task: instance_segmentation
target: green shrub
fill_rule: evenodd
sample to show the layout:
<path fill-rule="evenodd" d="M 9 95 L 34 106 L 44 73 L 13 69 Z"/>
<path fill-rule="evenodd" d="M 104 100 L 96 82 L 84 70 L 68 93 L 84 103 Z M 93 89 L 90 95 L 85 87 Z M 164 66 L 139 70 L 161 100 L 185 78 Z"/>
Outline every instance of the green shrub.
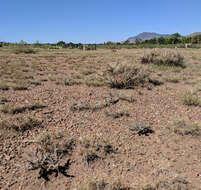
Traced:
<path fill-rule="evenodd" d="M 66 45 L 67 44 L 63 41 L 59 41 L 56 45 L 62 47 L 63 49 Z"/>

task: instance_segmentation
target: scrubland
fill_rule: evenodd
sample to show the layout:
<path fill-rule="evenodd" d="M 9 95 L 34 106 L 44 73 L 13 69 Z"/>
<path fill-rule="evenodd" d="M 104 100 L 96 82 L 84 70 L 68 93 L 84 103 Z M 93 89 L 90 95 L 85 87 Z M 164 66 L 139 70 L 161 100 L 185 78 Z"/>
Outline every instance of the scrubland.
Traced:
<path fill-rule="evenodd" d="M 32 190 L 36 189 L 103 190 L 193 190 L 201 188 L 201 49 L 123 49 L 119 50 L 99 49 L 95 51 L 85 51 L 73 49 L 21 49 L 1 47 L 0 52 L 0 183 L 0 189 L 6 189 L 10 190 L 23 189 Z"/>

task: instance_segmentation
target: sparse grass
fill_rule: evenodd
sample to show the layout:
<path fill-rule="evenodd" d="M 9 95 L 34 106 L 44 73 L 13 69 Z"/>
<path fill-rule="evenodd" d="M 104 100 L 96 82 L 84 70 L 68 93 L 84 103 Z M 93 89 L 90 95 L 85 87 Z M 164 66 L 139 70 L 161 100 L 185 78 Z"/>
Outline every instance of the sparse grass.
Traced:
<path fill-rule="evenodd" d="M 29 117 L 20 117 L 14 118 L 10 120 L 1 120 L 0 123 L 0 129 L 5 130 L 13 130 L 17 132 L 24 132 L 28 130 L 31 130 L 36 127 L 41 125 L 42 122 L 36 119 L 31 116 L 27 116 Z"/>
<path fill-rule="evenodd" d="M 105 180 L 94 180 L 88 179 L 86 183 L 87 184 L 83 184 L 83 182 L 77 190 L 105 190 L 105 189 L 108 184 L 108 183 L 105 182 Z"/>
<path fill-rule="evenodd" d="M 181 54 L 177 53 L 174 52 L 176 51 L 163 51 L 155 50 L 148 53 L 141 57 L 141 63 L 144 64 L 151 64 L 167 66 L 171 66 L 184 68 L 186 67 L 184 63 L 184 58 Z"/>
<path fill-rule="evenodd" d="M 3 104 L 8 103 L 8 99 L 6 98 L 1 98 L 0 101 L 0 105 Z"/>
<path fill-rule="evenodd" d="M 182 98 L 183 104 L 189 106 L 201 106 L 201 101 L 199 97 L 199 96 L 192 92 L 188 91 L 189 92 L 186 92 L 184 96 Z"/>
<path fill-rule="evenodd" d="M 96 161 L 96 160 L 100 158 L 95 152 L 93 152 L 87 151 L 86 155 L 84 156 L 84 160 L 89 164 Z"/>
<path fill-rule="evenodd" d="M 107 185 L 107 184 L 103 179 L 102 181 L 88 182 L 90 183 L 86 186 L 88 186 L 86 190 L 104 190 Z"/>
<path fill-rule="evenodd" d="M 127 111 L 123 110 L 118 110 L 120 111 L 117 111 L 113 113 L 110 111 L 111 112 L 107 111 L 106 110 L 105 115 L 108 117 L 113 117 L 111 118 L 115 119 L 123 117 L 129 117 L 130 115 Z"/>
<path fill-rule="evenodd" d="M 134 97 L 131 95 L 120 93 L 116 96 L 121 100 L 126 101 L 130 103 L 132 103 L 136 101 Z"/>
<path fill-rule="evenodd" d="M 76 80 L 72 78 L 67 77 L 65 78 L 60 78 L 56 79 L 56 83 L 57 85 L 61 85 L 70 86 L 82 84 L 81 83 L 79 80 Z"/>
<path fill-rule="evenodd" d="M 30 84 L 37 86 L 39 86 L 43 84 L 39 81 L 31 81 Z"/>
<path fill-rule="evenodd" d="M 60 131 L 62 132 L 52 133 L 45 133 L 38 136 L 35 140 L 35 141 L 45 152 L 52 153 L 54 152 L 56 146 L 58 152 L 61 154 L 70 154 L 72 151 L 75 144 L 75 141 L 72 136 L 71 138 L 70 135 L 66 132 L 68 131 Z"/>
<path fill-rule="evenodd" d="M 168 82 L 175 83 L 179 83 L 180 79 L 176 77 L 168 77 L 170 78 L 166 78 L 167 83 Z"/>
<path fill-rule="evenodd" d="M 201 126 L 197 124 L 193 123 L 188 122 L 190 123 L 188 123 L 184 120 L 178 120 L 180 121 L 175 121 L 174 124 L 174 131 L 176 134 L 184 136 L 185 135 L 197 136 L 201 136 Z"/>
<path fill-rule="evenodd" d="M 116 151 L 113 145 L 107 140 L 102 137 L 100 137 L 94 136 L 89 138 L 87 137 L 83 137 L 83 138 L 79 140 L 80 147 L 79 154 L 84 158 L 82 159 L 88 163 L 88 164 L 92 163 L 97 160 L 99 159 L 103 159 L 108 155 L 116 152 Z"/>
<path fill-rule="evenodd" d="M 125 185 L 119 181 L 115 182 L 108 181 L 104 180 L 90 180 L 89 178 L 88 182 L 85 183 L 87 184 L 82 184 L 79 188 L 78 186 L 78 190 L 108 190 L 106 189 L 111 190 L 132 190 L 132 188 L 130 188 Z"/>
<path fill-rule="evenodd" d="M 96 79 L 92 79 L 94 80 L 85 80 L 85 84 L 90 87 L 99 87 L 104 86 L 104 82 L 100 80 Z"/>
<path fill-rule="evenodd" d="M 200 189 L 195 187 L 189 182 L 185 179 L 183 178 L 177 177 L 173 179 L 167 179 L 162 181 L 162 180 L 158 182 L 155 186 L 149 185 L 141 189 L 144 190 L 200 190 Z"/>
<path fill-rule="evenodd" d="M 196 90 L 199 92 L 201 92 L 201 83 L 198 83 L 196 86 Z"/>
<path fill-rule="evenodd" d="M 112 190 L 131 190 L 131 188 L 124 185 L 120 182 L 116 182 L 112 184 L 111 183 L 110 188 Z"/>
<path fill-rule="evenodd" d="M 34 54 L 37 52 L 33 49 L 28 47 L 17 46 L 19 47 L 15 47 L 17 48 L 13 49 L 13 53 L 18 54 L 23 54 L 21 53 L 28 54 Z"/>
<path fill-rule="evenodd" d="M 159 86 L 164 84 L 163 81 L 160 80 L 156 78 L 151 77 L 153 78 L 149 78 L 149 83 L 155 86 Z"/>
<path fill-rule="evenodd" d="M 24 82 L 19 82 L 15 83 L 12 87 L 12 89 L 16 91 L 19 90 L 28 90 L 28 84 Z"/>
<path fill-rule="evenodd" d="M 118 98 L 111 97 L 107 99 L 99 102 L 91 103 L 92 104 L 88 103 L 75 103 L 71 106 L 70 110 L 74 112 L 77 111 L 91 110 L 94 111 L 102 109 L 108 107 L 108 106 L 116 104 L 119 100 Z"/>
<path fill-rule="evenodd" d="M 8 87 L 7 83 L 3 82 L 0 82 L 0 90 L 4 90 L 5 91 L 9 90 L 9 85 Z"/>
<path fill-rule="evenodd" d="M 54 152 L 55 147 L 56 147 L 59 153 L 66 154 L 70 154 L 72 151 L 75 144 L 73 137 L 70 137 L 70 136 L 67 131 L 60 131 L 56 133 L 44 133 L 40 135 L 34 140 L 45 152 L 49 152 L 50 153 Z"/>
<path fill-rule="evenodd" d="M 45 107 L 45 106 L 37 102 L 36 103 L 29 105 L 21 106 L 17 106 L 3 105 L 1 109 L 1 110 L 3 113 L 12 114 L 16 114 L 25 112 L 26 110 L 31 111 L 38 109 L 41 109 Z"/>
<path fill-rule="evenodd" d="M 1 50 L 0 81 L 6 82 L 11 90 L 7 91 L 0 90 L 0 103 L 6 114 L 0 111 L 0 116 L 3 120 L 0 124 L 0 147 L 0 164 L 5 162 L 6 166 L 3 171 L 2 183 L 12 184 L 16 180 L 12 178 L 13 171 L 19 173 L 19 181 L 13 184 L 12 188 L 30 189 L 35 184 L 37 188 L 46 188 L 88 190 L 127 190 L 136 185 L 138 190 L 152 179 L 159 180 L 163 177 L 175 176 L 184 172 L 189 177 L 192 173 L 192 169 L 199 172 L 199 149 L 200 125 L 190 123 L 174 125 L 168 134 L 163 130 L 173 112 L 199 122 L 199 107 L 193 108 L 183 107 L 181 102 L 170 100 L 176 98 L 178 90 L 187 89 L 196 89 L 200 75 L 200 65 L 190 61 L 189 56 L 193 55 L 191 51 L 199 56 L 201 50 L 172 50 L 183 54 L 189 66 L 185 69 L 179 66 L 175 66 L 152 64 L 141 64 L 140 59 L 144 50 L 137 49 L 129 50 L 122 49 L 117 52 L 111 54 L 111 50 L 99 50 L 95 52 L 86 52 L 65 49 L 59 50 L 40 50 L 40 54 L 28 56 L 24 54 L 18 55 L 10 54 L 10 48 L 5 52 Z M 162 183 L 143 188 L 143 190 L 180 189 L 185 189 L 185 183 L 168 180 Z M 43 99 L 52 109 L 43 111 L 36 107 L 30 107 L 29 103 L 19 102 L 19 99 L 30 99 L 31 94 L 35 98 Z M 36 171 L 25 174 L 20 167 L 12 167 L 13 163 L 20 164 L 20 160 L 24 162 L 24 152 L 31 153 L 28 162 L 31 169 Z M 77 178 L 68 180 L 59 175 L 58 180 L 52 179 L 61 171 L 69 166 L 68 158 L 73 160 L 71 173 Z M 182 160 L 191 160 L 198 156 L 195 163 L 184 168 L 180 168 L 176 153 L 180 147 L 182 155 Z M 156 156 L 161 149 L 166 148 L 165 153 L 168 149 L 160 144 L 167 140 L 174 148 L 168 156 Z M 143 87 L 147 88 L 162 84 L 167 78 L 169 82 L 177 82 L 177 78 L 183 82 L 176 85 L 167 83 L 150 91 L 146 89 L 132 90 L 121 90 L 122 89 Z M 24 82 L 30 92 L 16 92 L 12 90 L 12 84 Z M 138 122 L 126 127 L 128 113 L 139 121 L 147 120 L 147 122 Z M 165 166 L 167 170 L 171 170 L 171 175 L 167 172 L 161 173 L 157 172 L 168 160 L 168 166 L 175 166 L 174 171 Z M 36 178 L 39 171 L 39 179 L 43 176 L 47 179 L 49 174 L 51 182 L 43 184 Z M 120 89 L 112 89 L 109 82 L 111 78 L 118 87 L 120 83 Z M 107 70 L 108 64 L 122 62 Z M 182 81 L 184 76 L 193 85 L 186 84 Z M 107 109 L 106 115 L 113 118 L 121 118 L 116 120 L 107 119 L 104 114 Z M 36 125 L 38 118 L 42 118 L 45 122 Z M 41 86 L 35 87 L 43 78 L 45 82 Z M 151 168 L 153 163 L 157 163 L 157 167 L 152 172 Z M 34 114 L 31 120 L 26 117 L 28 113 Z M 65 110 L 70 105 L 73 112 Z M 156 127 L 157 135 L 151 134 Z M 110 92 L 112 97 L 104 98 Z M 74 184 L 81 184 L 82 186 L 74 187 Z M 6 98 L 10 102 L 4 101 L 2 97 Z M 104 86 L 98 89 L 93 86 Z M 51 76 L 53 80 L 45 80 Z M 120 183 L 115 181 L 121 177 Z M 201 96 L 198 90 L 196 96 Z M 62 85 L 57 87 L 55 83 Z M 150 134 L 150 137 L 142 136 Z M 156 183 L 152 180 L 151 185 Z M 73 82 L 78 81 L 79 85 Z M 70 87 L 68 85 L 78 85 Z M 192 143 L 195 147 L 191 148 Z M 143 78 L 143 74 L 147 75 Z"/>

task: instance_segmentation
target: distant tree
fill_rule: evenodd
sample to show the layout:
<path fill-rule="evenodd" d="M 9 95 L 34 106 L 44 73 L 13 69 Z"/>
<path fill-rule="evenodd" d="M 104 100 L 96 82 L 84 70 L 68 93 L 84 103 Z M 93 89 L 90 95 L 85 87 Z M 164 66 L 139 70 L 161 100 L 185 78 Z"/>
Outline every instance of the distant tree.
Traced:
<path fill-rule="evenodd" d="M 63 41 L 59 41 L 59 43 L 58 41 L 56 45 L 61 47 L 65 47 L 66 45 L 67 44 Z"/>
<path fill-rule="evenodd" d="M 130 42 L 131 41 L 127 40 L 122 43 L 124 44 L 129 44 Z M 118 43 L 117 44 L 118 46 Z"/>
<path fill-rule="evenodd" d="M 168 41 L 170 45 L 171 44 L 175 44 L 182 43 L 182 37 L 178 37 L 177 35 L 171 35 Z"/>
<path fill-rule="evenodd" d="M 160 44 L 166 44 L 167 41 L 166 40 L 164 37 L 161 37 L 157 39 L 159 45 Z"/>
<path fill-rule="evenodd" d="M 142 40 L 138 38 L 135 40 L 135 44 L 138 45 L 140 44 Z"/>
<path fill-rule="evenodd" d="M 20 45 L 24 45 L 27 44 L 25 41 L 21 40 L 19 43 Z"/>
<path fill-rule="evenodd" d="M 182 42 L 185 43 L 192 43 L 192 37 L 190 36 L 186 36 L 182 38 Z"/>
<path fill-rule="evenodd" d="M 175 33 L 170 36 L 173 37 L 177 38 L 182 37 L 179 33 Z"/>
<path fill-rule="evenodd" d="M 201 43 L 201 35 L 197 35 L 197 36 L 192 37 L 192 43 L 197 44 Z"/>
<path fill-rule="evenodd" d="M 198 38 L 198 42 L 200 45 L 201 41 L 201 35 L 199 35 Z"/>
<path fill-rule="evenodd" d="M 40 47 L 41 45 L 37 39 L 34 45 L 36 47 Z"/>
<path fill-rule="evenodd" d="M 113 42 L 109 41 L 105 43 L 108 45 L 110 45 L 115 44 Z"/>

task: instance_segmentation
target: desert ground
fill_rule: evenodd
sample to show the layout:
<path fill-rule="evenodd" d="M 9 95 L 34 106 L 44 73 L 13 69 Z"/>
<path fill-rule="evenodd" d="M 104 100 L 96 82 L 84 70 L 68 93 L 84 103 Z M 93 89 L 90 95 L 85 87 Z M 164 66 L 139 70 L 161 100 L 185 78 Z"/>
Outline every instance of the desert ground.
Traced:
<path fill-rule="evenodd" d="M 118 50 L 102 49 L 87 51 L 72 49 L 59 49 L 51 50 L 38 48 L 33 54 L 20 53 L 16 54 L 13 48 L 1 47 L 0 53 L 0 189 L 7 190 L 37 190 L 41 189 L 76 190 L 182 190 L 198 190 L 201 186 L 201 49 L 122 49 Z M 172 62 L 168 60 L 171 55 L 175 55 Z"/>

